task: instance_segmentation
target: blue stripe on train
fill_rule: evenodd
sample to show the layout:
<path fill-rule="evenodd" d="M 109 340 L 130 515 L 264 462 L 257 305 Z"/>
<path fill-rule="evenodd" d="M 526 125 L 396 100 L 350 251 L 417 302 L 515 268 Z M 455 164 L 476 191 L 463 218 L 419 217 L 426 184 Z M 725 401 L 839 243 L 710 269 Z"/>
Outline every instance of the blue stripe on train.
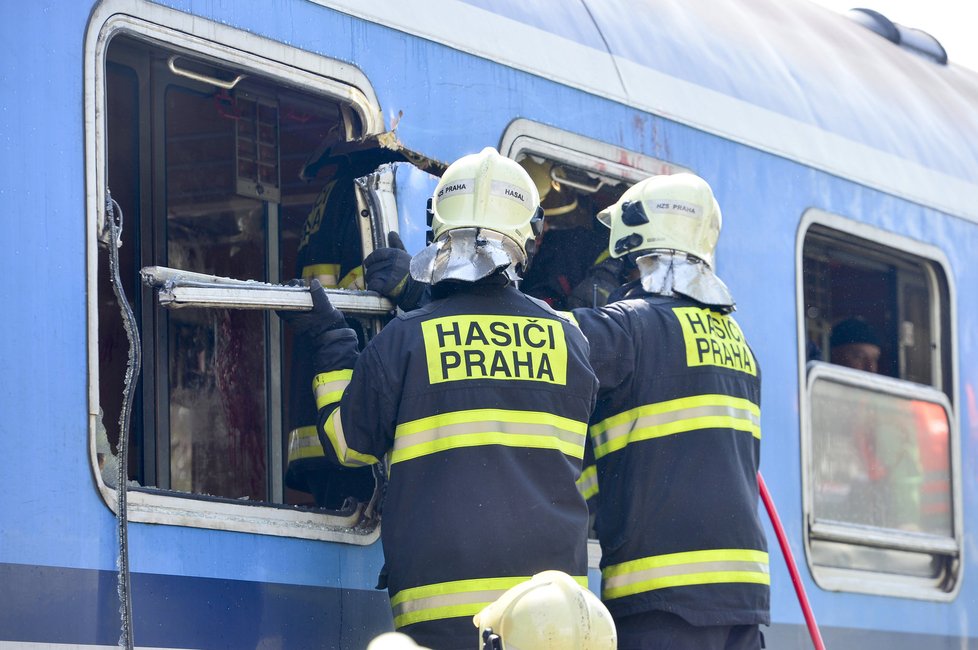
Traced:
<path fill-rule="evenodd" d="M 370 639 L 393 626 L 386 592 L 151 574 L 132 574 L 131 579 L 136 646 L 213 649 L 273 648 L 304 649 L 313 648 L 348 650 L 365 648 Z M 115 572 L 15 564 L 0 564 L 0 640 L 52 643 L 117 645 L 120 634 L 119 603 Z"/>
<path fill-rule="evenodd" d="M 239 650 L 250 648 L 301 650 L 362 650 L 375 635 L 392 627 L 386 592 L 149 574 L 132 574 L 136 646 Z M 116 573 L 105 571 L 0 563 L 0 641 L 117 646 L 120 633 Z M 947 650 L 978 649 L 978 639 L 956 639 L 948 636 L 900 633 L 882 630 L 822 627 L 821 632 L 829 648 L 886 648 L 890 650 Z M 804 647 L 810 644 L 805 625 L 779 624 L 762 628 L 769 647 Z"/>

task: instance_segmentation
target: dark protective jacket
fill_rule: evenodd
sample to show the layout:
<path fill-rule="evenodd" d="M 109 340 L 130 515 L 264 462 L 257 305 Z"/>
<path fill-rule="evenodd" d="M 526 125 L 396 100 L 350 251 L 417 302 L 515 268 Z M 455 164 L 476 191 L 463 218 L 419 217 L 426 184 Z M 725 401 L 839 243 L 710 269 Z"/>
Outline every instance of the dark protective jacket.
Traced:
<path fill-rule="evenodd" d="M 599 231 L 592 228 L 553 229 L 547 231 L 540 246 L 522 280 L 520 287 L 525 293 L 543 300 L 555 309 L 564 310 L 579 307 L 603 306 L 607 300 L 609 293 L 621 285 L 619 274 L 622 260 L 608 257 L 608 230 L 598 224 Z"/>
<path fill-rule="evenodd" d="M 597 468 L 597 513 L 595 527 L 602 549 L 602 597 L 615 619 L 658 609 L 677 614 L 695 626 L 769 623 L 769 578 L 766 539 L 758 514 L 758 472 L 760 444 L 760 370 L 750 348 L 734 318 L 682 297 L 670 298 L 648 294 L 636 285 L 620 300 L 600 309 L 580 309 L 573 312 L 591 346 L 591 360 L 600 381 L 600 392 L 589 433 Z"/>
<path fill-rule="evenodd" d="M 563 570 L 586 585 L 588 512 L 574 481 L 579 477 L 588 421 L 598 386 L 588 361 L 588 345 L 577 326 L 541 302 L 490 279 L 476 284 L 447 282 L 434 286 L 433 302 L 393 320 L 357 356 L 355 335 L 348 328 L 329 333 L 333 340 L 318 350 L 315 387 L 319 409 L 319 431 L 328 457 L 350 466 L 373 464 L 389 453 L 389 482 L 383 514 L 382 537 L 395 625 L 424 645 L 439 648 L 475 648 L 478 636 L 470 618 L 510 587 L 545 569 Z"/>
<path fill-rule="evenodd" d="M 308 352 L 308 341 L 294 341 L 290 363 L 290 388 L 288 406 L 288 464 L 285 478 L 286 486 L 313 494 L 317 506 L 340 510 L 348 496 L 364 503 L 368 501 L 374 488 L 374 479 L 370 468 L 340 468 L 325 459 L 316 429 L 317 409 L 310 388 L 315 372 L 312 359 Z M 361 241 L 353 176 L 339 175 L 330 180 L 323 188 L 305 221 L 297 252 L 297 276 L 308 282 L 315 277 L 326 288 L 362 288 Z M 359 322 L 348 318 L 349 325 L 359 328 Z"/>

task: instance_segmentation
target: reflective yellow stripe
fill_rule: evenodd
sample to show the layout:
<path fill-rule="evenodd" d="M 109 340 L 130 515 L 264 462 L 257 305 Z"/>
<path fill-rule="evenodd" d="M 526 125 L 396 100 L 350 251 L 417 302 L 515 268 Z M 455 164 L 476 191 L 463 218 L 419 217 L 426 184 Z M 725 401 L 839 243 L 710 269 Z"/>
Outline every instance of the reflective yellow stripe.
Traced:
<path fill-rule="evenodd" d="M 768 553 L 756 550 L 736 549 L 717 549 L 678 553 L 644 558 L 606 567 L 602 572 L 602 599 L 608 600 L 669 587 L 726 583 L 743 583 L 770 584 Z"/>
<path fill-rule="evenodd" d="M 337 407 L 327 419 L 324 428 L 325 433 L 339 462 L 346 466 L 358 467 L 376 464 L 378 460 L 373 456 L 350 449 L 346 441 L 341 418 L 341 408 Z"/>
<path fill-rule="evenodd" d="M 590 499 L 599 492 L 598 478 L 596 471 L 596 466 L 591 465 L 584 468 L 576 483 L 578 490 L 586 501 Z"/>
<path fill-rule="evenodd" d="M 554 449 L 576 458 L 583 458 L 583 449 L 587 427 L 586 423 L 544 412 L 522 411 L 495 409 L 479 409 L 441 414 L 397 425 L 391 463 L 395 463 L 451 449 L 486 445 Z"/>
<path fill-rule="evenodd" d="M 307 281 L 314 278 L 318 279 L 323 286 L 327 288 L 336 288 L 338 277 L 340 270 L 340 264 L 315 264 L 303 267 L 302 272 L 302 278 Z"/>
<path fill-rule="evenodd" d="M 339 288 L 353 290 L 361 290 L 365 289 L 365 283 L 363 277 L 363 266 L 357 266 L 347 273 L 338 283 Z"/>
<path fill-rule="evenodd" d="M 401 590 L 390 599 L 394 617 L 394 625 L 398 628 L 420 622 L 465 616 L 470 617 L 475 615 L 483 608 L 497 599 L 507 590 L 531 578 L 529 576 L 464 580 L 427 585 Z M 587 588 L 587 576 L 575 576 L 574 580 L 583 587 Z"/>
<path fill-rule="evenodd" d="M 728 428 L 749 433 L 760 440 L 760 408 L 749 400 L 722 395 L 700 395 L 641 406 L 618 414 L 593 425 L 590 430 L 595 447 L 595 456 L 599 458 L 624 448 L 628 443 L 708 428 Z"/>
<path fill-rule="evenodd" d="M 340 370 L 317 374 L 313 380 L 313 391 L 315 395 L 317 410 L 336 402 L 340 401 L 345 388 L 349 384 L 352 377 L 352 369 Z"/>
<path fill-rule="evenodd" d="M 289 441 L 288 462 L 292 462 L 301 459 L 324 456 L 324 451 L 318 436 L 317 426 L 307 426 L 294 429 L 289 433 Z"/>

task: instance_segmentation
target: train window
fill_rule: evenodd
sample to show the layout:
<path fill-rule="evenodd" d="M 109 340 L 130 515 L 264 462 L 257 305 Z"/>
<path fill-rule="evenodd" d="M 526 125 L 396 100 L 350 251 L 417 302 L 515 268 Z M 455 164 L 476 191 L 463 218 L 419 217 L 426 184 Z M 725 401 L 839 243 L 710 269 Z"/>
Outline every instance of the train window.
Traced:
<path fill-rule="evenodd" d="M 106 171 L 93 190 L 101 197 L 109 191 L 125 218 L 119 264 L 125 294 L 132 300 L 142 339 L 143 370 L 137 383 L 130 441 L 130 519 L 369 543 L 376 537 L 376 526 L 355 526 L 374 494 L 374 476 L 342 474 L 323 489 L 288 474 L 290 450 L 306 461 L 310 451 L 291 435 L 316 421 L 310 385 L 302 375 L 302 354 L 269 308 L 281 294 L 250 289 L 313 276 L 342 294 L 342 305 L 364 342 L 380 328 L 388 309 L 379 298 L 358 290 L 360 261 L 379 241 L 383 206 L 369 186 L 372 172 L 407 157 L 394 145 L 380 146 L 374 138 L 383 135 L 376 102 L 364 77 L 347 66 L 269 43 L 260 56 L 213 44 L 216 33 L 235 43 L 235 31 L 215 25 L 207 40 L 159 25 L 148 27 L 121 16 L 112 37 L 98 47 L 93 114 L 105 115 L 95 135 L 96 166 Z M 98 246 L 97 267 L 91 276 L 98 363 L 92 368 L 95 423 L 101 460 L 118 442 L 128 342 L 111 284 L 107 246 Z M 169 305 L 161 305 L 157 291 L 140 283 L 140 270 L 197 272 L 190 283 L 168 282 Z M 114 476 L 104 473 L 100 488 L 110 504 L 114 504 Z M 220 285 L 225 278 L 252 282 L 261 286 Z M 198 291 L 191 300 L 179 289 Z"/>
<path fill-rule="evenodd" d="M 955 468 L 956 449 L 950 319 L 951 295 L 942 254 L 931 247 L 812 209 L 805 217 L 800 254 L 803 390 L 802 419 L 808 559 L 816 580 L 823 588 L 942 600 L 952 597 L 958 583 L 961 531 Z"/>
<path fill-rule="evenodd" d="M 522 290 L 561 310 L 605 304 L 608 294 L 620 284 L 620 262 L 608 256 L 608 230 L 596 220 L 597 212 L 615 202 L 630 185 L 651 175 L 682 171 L 680 167 L 560 129 L 519 118 L 510 124 L 503 136 L 500 151 L 525 167 L 540 189 L 544 218 L 543 234 L 537 241 L 537 251 L 521 285 Z"/>

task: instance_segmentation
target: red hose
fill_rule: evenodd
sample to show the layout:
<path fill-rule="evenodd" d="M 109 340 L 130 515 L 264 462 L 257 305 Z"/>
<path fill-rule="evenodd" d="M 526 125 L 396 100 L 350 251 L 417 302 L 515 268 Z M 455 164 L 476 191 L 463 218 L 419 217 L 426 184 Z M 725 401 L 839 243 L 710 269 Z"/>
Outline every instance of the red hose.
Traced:
<path fill-rule="evenodd" d="M 813 612 L 810 605 L 799 573 L 796 566 L 785 532 L 773 501 L 760 472 L 758 472 L 757 477 L 761 497 L 773 526 L 796 592 L 797 597 L 803 612 L 809 632 L 816 650 L 825 650 L 825 646 L 823 641 Z"/>

